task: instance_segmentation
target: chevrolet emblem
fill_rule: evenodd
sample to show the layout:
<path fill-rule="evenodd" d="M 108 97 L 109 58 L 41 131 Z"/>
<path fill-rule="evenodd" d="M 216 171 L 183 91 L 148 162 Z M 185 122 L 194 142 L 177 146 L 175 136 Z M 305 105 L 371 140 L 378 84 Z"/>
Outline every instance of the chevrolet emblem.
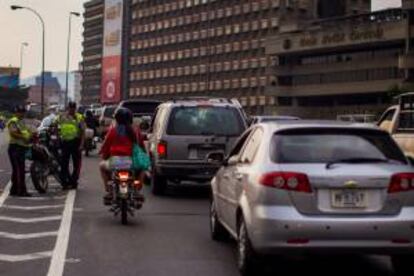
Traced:
<path fill-rule="evenodd" d="M 346 181 L 344 184 L 345 187 L 348 188 L 357 188 L 358 186 L 358 182 L 353 180 L 348 180 L 350 181 Z"/>

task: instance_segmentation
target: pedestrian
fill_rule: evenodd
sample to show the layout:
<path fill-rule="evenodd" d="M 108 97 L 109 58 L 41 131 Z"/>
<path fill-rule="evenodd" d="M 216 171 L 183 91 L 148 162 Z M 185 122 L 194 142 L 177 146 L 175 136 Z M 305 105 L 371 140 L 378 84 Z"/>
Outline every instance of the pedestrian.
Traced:
<path fill-rule="evenodd" d="M 27 150 L 29 149 L 31 140 L 32 138 L 32 134 L 28 127 L 24 124 L 23 120 L 26 110 L 24 106 L 16 106 L 14 110 L 14 116 L 8 121 L 7 126 L 9 133 L 10 138 L 8 152 L 12 169 L 12 179 L 11 177 L 12 186 L 10 192 L 11 196 L 24 197 L 28 197 L 32 196 L 27 192 L 25 181 L 25 162 Z"/>
<path fill-rule="evenodd" d="M 55 121 L 58 127 L 62 148 L 62 158 L 61 162 L 62 168 L 62 178 L 64 189 L 77 189 L 82 163 L 82 151 L 84 143 L 85 127 L 84 118 L 81 114 L 76 112 L 77 107 L 75 102 L 69 102 L 67 109 L 64 113 L 58 115 Z M 73 171 L 69 173 L 69 165 L 72 158 L 73 164 Z"/>

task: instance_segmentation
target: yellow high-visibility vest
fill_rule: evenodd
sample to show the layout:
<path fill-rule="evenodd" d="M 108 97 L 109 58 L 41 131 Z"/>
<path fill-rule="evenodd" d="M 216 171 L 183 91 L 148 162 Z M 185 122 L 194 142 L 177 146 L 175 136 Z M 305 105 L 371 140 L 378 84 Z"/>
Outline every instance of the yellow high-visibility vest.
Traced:
<path fill-rule="evenodd" d="M 16 117 L 12 117 L 8 122 L 7 124 L 7 128 L 9 128 L 11 124 L 14 124 L 23 136 L 23 138 L 17 138 L 12 136 L 9 130 L 9 143 L 12 144 L 19 145 L 25 147 L 29 147 L 30 145 L 30 138 L 32 134 L 30 130 L 20 119 Z"/>

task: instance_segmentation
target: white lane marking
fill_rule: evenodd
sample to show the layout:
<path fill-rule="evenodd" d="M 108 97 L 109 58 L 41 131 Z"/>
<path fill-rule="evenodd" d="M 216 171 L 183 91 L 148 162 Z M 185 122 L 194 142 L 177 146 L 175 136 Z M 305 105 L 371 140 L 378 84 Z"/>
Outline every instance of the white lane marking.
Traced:
<path fill-rule="evenodd" d="M 81 261 L 81 259 L 69 258 L 70 259 L 66 259 L 65 262 L 66 263 L 74 264 L 82 262 Z"/>
<path fill-rule="evenodd" d="M 0 196 L 0 207 L 2 207 L 2 206 L 9 195 L 11 186 L 11 180 L 5 187 L 1 195 Z"/>
<path fill-rule="evenodd" d="M 62 276 L 64 271 L 64 267 L 66 259 L 66 255 L 68 246 L 71 227 L 73 211 L 76 194 L 76 190 L 71 190 L 67 195 L 65 206 L 56 244 L 53 253 L 51 262 L 47 276 Z"/>
<path fill-rule="evenodd" d="M 48 237 L 57 236 L 58 232 L 41 232 L 37 233 L 21 234 L 10 233 L 4 232 L 0 232 L 0 238 L 4 238 L 18 240 L 32 239 Z"/>
<path fill-rule="evenodd" d="M 0 216 L 0 221 L 5 221 L 21 223 L 33 223 L 51 221 L 59 220 L 63 217 L 61 216 L 50 216 L 35 218 L 21 218 L 5 216 Z"/>
<path fill-rule="evenodd" d="M 32 197 L 18 198 L 20 201 L 21 199 L 26 200 L 40 201 L 47 200 L 61 200 L 66 198 L 66 196 L 54 196 L 56 197 L 50 196 L 52 197 Z"/>
<path fill-rule="evenodd" d="M 45 251 L 47 252 L 39 252 L 21 255 L 14 255 L 0 254 L 0 261 L 11 262 L 20 262 L 33 260 L 40 259 L 49 258 L 51 257 L 53 252 L 49 251 Z"/>
<path fill-rule="evenodd" d="M 63 205 L 52 205 L 34 206 L 27 206 L 9 205 L 4 205 L 3 208 L 17 210 L 26 210 L 30 211 L 31 210 L 40 210 L 49 209 L 62 208 L 65 206 Z"/>

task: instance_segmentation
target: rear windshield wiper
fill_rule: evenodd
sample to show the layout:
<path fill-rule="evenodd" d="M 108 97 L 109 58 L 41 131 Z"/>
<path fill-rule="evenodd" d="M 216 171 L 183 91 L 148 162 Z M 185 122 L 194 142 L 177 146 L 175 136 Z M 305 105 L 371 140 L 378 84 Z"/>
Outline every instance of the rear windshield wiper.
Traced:
<path fill-rule="evenodd" d="M 360 158 L 354 158 L 340 159 L 331 161 L 326 164 L 326 169 L 330 169 L 332 165 L 339 163 L 386 163 L 395 162 L 393 161 L 399 162 L 396 160 L 385 159 L 377 158 L 366 158 L 362 157 Z"/>

